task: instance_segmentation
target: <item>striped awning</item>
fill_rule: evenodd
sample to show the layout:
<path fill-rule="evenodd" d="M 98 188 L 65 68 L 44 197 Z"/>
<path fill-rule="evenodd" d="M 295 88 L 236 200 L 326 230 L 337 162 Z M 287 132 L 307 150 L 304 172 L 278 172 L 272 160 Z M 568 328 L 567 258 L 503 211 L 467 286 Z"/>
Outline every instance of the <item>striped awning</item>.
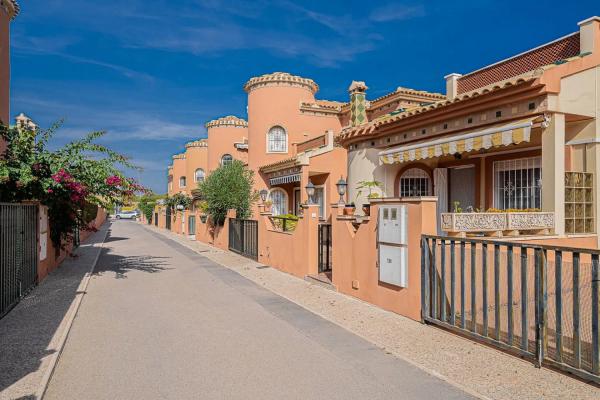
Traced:
<path fill-rule="evenodd" d="M 394 148 L 382 151 L 379 154 L 380 159 L 383 164 L 393 164 L 439 157 L 449 155 L 514 144 L 530 141 L 532 123 L 536 117 L 479 131 L 476 131 L 458 135 L 445 137 L 438 139 Z"/>
<path fill-rule="evenodd" d="M 301 181 L 301 174 L 292 174 L 290 175 L 280 176 L 268 179 L 271 186 L 276 185 L 284 184 L 288 183 L 299 182 Z"/>

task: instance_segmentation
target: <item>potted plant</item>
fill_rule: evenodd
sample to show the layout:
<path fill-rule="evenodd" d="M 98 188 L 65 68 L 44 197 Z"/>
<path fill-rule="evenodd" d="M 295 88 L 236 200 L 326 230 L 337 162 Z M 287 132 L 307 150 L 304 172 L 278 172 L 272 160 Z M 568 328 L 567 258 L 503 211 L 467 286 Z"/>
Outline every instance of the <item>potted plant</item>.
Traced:
<path fill-rule="evenodd" d="M 198 202 L 197 207 L 200 213 L 200 219 L 202 223 L 206 223 L 207 219 L 207 216 L 208 202 L 207 202 L 203 200 L 203 201 Z"/>
<path fill-rule="evenodd" d="M 353 216 L 355 211 L 355 205 L 352 201 L 352 203 L 346 204 L 344 207 L 343 214 L 347 216 Z"/>
<path fill-rule="evenodd" d="M 379 193 L 372 191 L 376 188 L 381 188 L 381 182 L 374 180 L 372 181 L 362 181 L 358 182 L 357 191 L 357 198 L 362 195 L 363 190 L 368 190 L 367 199 L 371 200 L 380 197 Z M 369 203 L 365 203 L 361 206 L 365 215 L 370 215 L 370 202 Z"/>
<path fill-rule="evenodd" d="M 272 208 L 273 202 L 270 200 L 265 200 L 263 204 L 264 204 L 265 210 L 265 212 L 272 212 Z"/>

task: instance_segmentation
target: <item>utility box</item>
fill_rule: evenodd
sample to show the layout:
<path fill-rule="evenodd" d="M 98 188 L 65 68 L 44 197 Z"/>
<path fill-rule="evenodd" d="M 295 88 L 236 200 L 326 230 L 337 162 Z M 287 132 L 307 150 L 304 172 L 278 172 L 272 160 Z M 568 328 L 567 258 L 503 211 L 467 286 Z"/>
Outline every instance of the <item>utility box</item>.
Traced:
<path fill-rule="evenodd" d="M 407 238 L 408 234 L 407 229 L 408 225 L 407 210 L 405 205 L 380 205 L 378 212 L 378 249 L 379 281 L 385 283 L 401 287 L 408 287 L 408 245 Z"/>

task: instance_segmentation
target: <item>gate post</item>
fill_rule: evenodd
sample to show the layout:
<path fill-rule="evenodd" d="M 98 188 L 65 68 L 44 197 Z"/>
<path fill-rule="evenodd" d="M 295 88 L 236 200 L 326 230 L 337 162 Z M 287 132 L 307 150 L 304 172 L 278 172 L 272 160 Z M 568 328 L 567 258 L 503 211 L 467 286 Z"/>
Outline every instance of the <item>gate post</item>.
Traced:
<path fill-rule="evenodd" d="M 546 269 L 547 265 L 546 254 L 546 250 L 539 248 L 534 248 L 535 264 L 535 308 L 536 330 L 536 367 L 541 368 L 545 355 L 547 344 L 547 336 L 546 332 L 547 328 L 547 278 Z"/>

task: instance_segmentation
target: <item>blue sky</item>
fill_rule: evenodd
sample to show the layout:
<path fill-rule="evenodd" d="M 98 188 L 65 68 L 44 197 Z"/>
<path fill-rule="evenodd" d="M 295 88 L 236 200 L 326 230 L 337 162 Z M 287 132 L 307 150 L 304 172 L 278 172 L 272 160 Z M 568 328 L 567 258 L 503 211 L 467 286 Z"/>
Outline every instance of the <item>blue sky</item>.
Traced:
<path fill-rule="evenodd" d="M 452 72 L 465 73 L 578 30 L 577 22 L 600 12 L 598 1 L 544 2 L 500 1 L 449 2 L 445 1 L 305 1 L 129 0 L 121 2 L 105 2 L 94 0 L 20 0 L 22 14 L 12 23 L 12 71 L 11 114 L 25 112 L 44 128 L 60 118 L 67 120 L 57 136 L 58 144 L 93 130 L 107 130 L 104 142 L 130 156 L 144 171 L 135 176 L 159 193 L 166 190 L 166 168 L 172 155 L 182 150 L 185 142 L 206 136 L 204 122 L 228 114 L 246 117 L 246 96 L 241 87 L 250 77 L 276 71 L 284 71 L 312 78 L 320 85 L 319 98 L 347 101 L 347 88 L 352 80 L 364 80 L 369 87 L 368 98 L 378 97 L 400 86 L 440 92 L 444 90 L 443 76 Z"/>

